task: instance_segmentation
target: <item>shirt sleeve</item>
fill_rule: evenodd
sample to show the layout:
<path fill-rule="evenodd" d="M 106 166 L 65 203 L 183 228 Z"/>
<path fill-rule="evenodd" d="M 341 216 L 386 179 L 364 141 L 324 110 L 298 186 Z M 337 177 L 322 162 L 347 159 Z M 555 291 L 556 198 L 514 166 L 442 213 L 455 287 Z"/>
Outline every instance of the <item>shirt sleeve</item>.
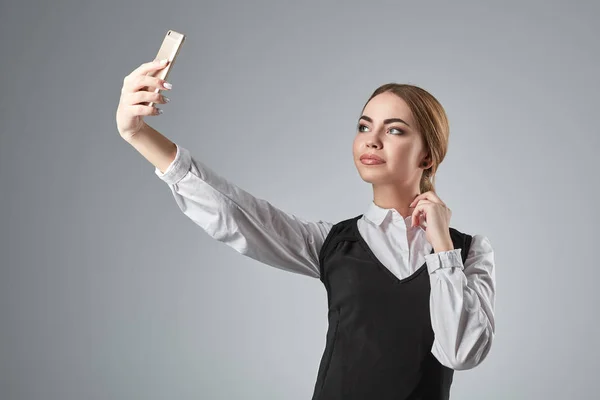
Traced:
<path fill-rule="evenodd" d="M 494 254 L 489 239 L 482 235 L 474 235 L 464 266 L 461 257 L 461 248 L 426 255 L 425 257 L 430 276 L 431 290 L 430 299 L 431 321 L 435 336 L 432 352 L 443 365 L 456 370 L 462 370 L 474 368 L 484 360 L 490 350 L 495 332 L 494 310 L 495 304 L 495 279 Z"/>
<path fill-rule="evenodd" d="M 279 209 L 267 201 L 255 197 L 227 180 L 203 163 L 193 158 L 187 149 L 178 145 L 175 159 L 163 173 L 155 167 L 155 174 L 168 185 L 180 210 L 211 237 L 231 247 L 241 254 L 268 265 L 284 270 L 317 278 L 319 277 L 319 252 L 333 224 L 326 221 L 309 221 Z"/>

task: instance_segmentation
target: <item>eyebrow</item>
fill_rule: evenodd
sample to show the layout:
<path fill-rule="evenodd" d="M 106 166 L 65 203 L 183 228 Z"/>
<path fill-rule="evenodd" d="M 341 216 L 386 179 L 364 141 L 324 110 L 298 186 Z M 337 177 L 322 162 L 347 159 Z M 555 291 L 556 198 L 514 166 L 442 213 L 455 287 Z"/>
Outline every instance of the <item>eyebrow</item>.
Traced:
<path fill-rule="evenodd" d="M 403 120 L 399 118 L 389 118 L 391 119 L 386 119 L 383 121 L 385 125 L 393 122 L 398 122 L 403 123 L 408 126 L 410 127 L 410 125 L 406 122 Z M 358 120 L 363 119 L 369 122 L 373 123 L 373 121 L 370 117 L 363 115 Z"/>

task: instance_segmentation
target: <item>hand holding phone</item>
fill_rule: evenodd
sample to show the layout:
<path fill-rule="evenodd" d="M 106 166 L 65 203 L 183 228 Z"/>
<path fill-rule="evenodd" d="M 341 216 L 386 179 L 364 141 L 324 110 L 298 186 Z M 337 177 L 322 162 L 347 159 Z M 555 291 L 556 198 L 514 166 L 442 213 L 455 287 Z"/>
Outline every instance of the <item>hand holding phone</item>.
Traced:
<path fill-rule="evenodd" d="M 147 76 L 152 76 L 164 81 L 166 81 L 171 68 L 175 61 L 181 47 L 185 40 L 185 35 L 170 29 L 166 34 L 155 59 L 159 61 L 165 59 L 169 61 L 165 68 L 150 71 Z M 157 93 L 163 89 L 160 87 L 149 87 L 148 90 Z M 153 106 L 154 102 L 151 102 L 147 105 Z M 141 90 L 147 90 L 145 88 Z"/>
<path fill-rule="evenodd" d="M 154 61 L 142 64 L 128 75 L 124 80 L 116 116 L 117 126 L 122 137 L 127 140 L 134 136 L 144 125 L 143 116 L 148 115 L 158 115 L 163 112 L 154 106 L 157 103 L 163 104 L 167 102 L 159 91 L 169 88 L 164 86 L 171 68 L 185 39 L 185 35 L 169 29 Z M 161 64 L 159 60 L 168 60 Z"/>

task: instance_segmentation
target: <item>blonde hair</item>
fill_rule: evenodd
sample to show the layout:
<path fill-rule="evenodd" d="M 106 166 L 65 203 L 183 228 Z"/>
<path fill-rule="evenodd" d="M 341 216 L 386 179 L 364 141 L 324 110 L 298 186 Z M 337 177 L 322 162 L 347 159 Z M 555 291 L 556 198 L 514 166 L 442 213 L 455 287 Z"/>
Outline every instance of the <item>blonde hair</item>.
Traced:
<path fill-rule="evenodd" d="M 363 111 L 367 104 L 371 99 L 379 94 L 386 92 L 390 92 L 405 100 L 411 111 L 416 124 L 415 128 L 422 136 L 425 147 L 430 156 L 432 163 L 431 167 L 423 171 L 420 183 L 421 194 L 427 191 L 435 191 L 435 174 L 439 166 L 445 157 L 448 148 L 449 132 L 449 122 L 444 108 L 436 98 L 424 89 L 410 84 L 388 83 L 377 88 L 369 98 L 363 107 Z"/>

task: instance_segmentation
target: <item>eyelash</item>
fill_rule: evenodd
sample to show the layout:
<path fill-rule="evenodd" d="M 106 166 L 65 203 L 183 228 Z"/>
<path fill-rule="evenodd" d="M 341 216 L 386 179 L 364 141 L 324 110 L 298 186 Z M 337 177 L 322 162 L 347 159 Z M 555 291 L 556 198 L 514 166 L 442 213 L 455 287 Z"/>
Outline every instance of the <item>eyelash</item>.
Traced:
<path fill-rule="evenodd" d="M 389 128 L 392 129 L 399 130 L 400 134 L 392 134 L 395 135 L 402 135 L 406 133 L 402 130 L 398 128 L 392 127 Z M 364 132 L 362 131 L 361 131 L 361 127 L 365 127 L 367 126 L 363 124 L 359 124 L 358 127 L 358 131 L 360 132 Z"/>

